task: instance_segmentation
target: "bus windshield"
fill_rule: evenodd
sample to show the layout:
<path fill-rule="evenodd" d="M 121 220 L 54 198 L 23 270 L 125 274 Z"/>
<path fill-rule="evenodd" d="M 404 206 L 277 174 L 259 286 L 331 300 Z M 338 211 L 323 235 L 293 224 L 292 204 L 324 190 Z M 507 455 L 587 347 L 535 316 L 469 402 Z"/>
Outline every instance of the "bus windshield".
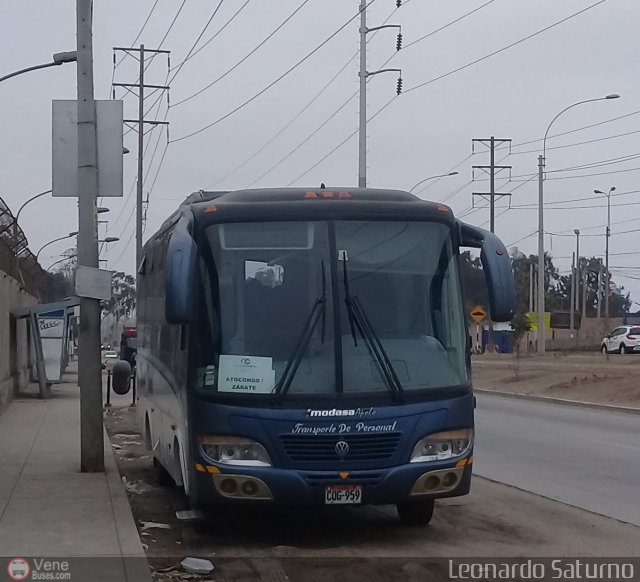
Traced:
<path fill-rule="evenodd" d="M 460 386 L 468 381 L 466 367 L 466 336 L 456 255 L 449 227 L 438 222 L 371 221 L 286 221 L 218 224 L 207 227 L 206 236 L 214 263 L 203 270 L 211 280 L 211 293 L 207 292 L 208 329 L 218 336 L 211 343 L 219 348 L 203 364 L 203 369 L 216 370 L 215 379 L 209 373 L 205 388 L 222 393 L 274 394 L 286 381 L 288 395 L 351 394 L 420 390 Z"/>

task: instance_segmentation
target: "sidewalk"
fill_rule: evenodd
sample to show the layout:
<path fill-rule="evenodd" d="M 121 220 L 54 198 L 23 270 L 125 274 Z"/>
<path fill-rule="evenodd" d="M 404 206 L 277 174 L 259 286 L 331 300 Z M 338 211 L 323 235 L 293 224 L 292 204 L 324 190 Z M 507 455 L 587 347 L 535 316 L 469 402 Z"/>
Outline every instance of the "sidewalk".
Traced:
<path fill-rule="evenodd" d="M 105 473 L 80 474 L 80 401 L 74 362 L 65 376 L 66 383 L 53 385 L 51 399 L 41 400 L 27 394 L 15 400 L 0 415 L 0 581 L 5 579 L 10 558 L 18 557 L 28 559 L 32 570 L 37 567 L 30 558 L 45 557 L 70 560 L 71 581 L 90 580 L 116 582 L 151 581 L 146 559 L 108 439 L 105 432 Z"/>

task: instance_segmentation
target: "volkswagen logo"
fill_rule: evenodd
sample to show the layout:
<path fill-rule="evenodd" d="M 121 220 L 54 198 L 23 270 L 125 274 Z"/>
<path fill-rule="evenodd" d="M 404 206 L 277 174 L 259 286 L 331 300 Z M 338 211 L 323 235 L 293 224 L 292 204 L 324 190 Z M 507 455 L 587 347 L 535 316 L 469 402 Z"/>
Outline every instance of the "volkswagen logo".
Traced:
<path fill-rule="evenodd" d="M 349 450 L 349 446 L 347 442 L 343 440 L 341 440 L 336 443 L 334 448 L 336 453 L 339 457 L 344 457 L 348 454 Z"/>

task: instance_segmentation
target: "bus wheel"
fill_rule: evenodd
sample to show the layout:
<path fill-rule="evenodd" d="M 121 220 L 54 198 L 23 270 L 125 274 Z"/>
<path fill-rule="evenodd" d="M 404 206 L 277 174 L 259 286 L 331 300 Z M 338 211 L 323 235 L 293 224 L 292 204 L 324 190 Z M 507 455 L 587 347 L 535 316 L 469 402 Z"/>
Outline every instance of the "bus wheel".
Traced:
<path fill-rule="evenodd" d="M 156 478 L 159 485 L 167 487 L 170 486 L 174 486 L 175 482 L 170 474 L 155 456 L 153 458 L 153 464 L 156 474 Z"/>
<path fill-rule="evenodd" d="M 425 526 L 429 524 L 433 515 L 434 507 L 434 499 L 425 499 L 427 500 L 411 501 L 396 504 L 398 514 L 402 523 L 411 526 Z"/>

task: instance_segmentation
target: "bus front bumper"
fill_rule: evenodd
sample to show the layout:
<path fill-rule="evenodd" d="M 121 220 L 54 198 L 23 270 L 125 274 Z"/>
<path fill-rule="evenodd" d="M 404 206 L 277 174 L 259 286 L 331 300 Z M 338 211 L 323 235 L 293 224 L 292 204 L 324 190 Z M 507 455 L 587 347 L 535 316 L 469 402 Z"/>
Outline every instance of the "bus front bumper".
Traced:
<path fill-rule="evenodd" d="M 350 486 L 361 491 L 359 504 L 393 504 L 416 499 L 453 497 L 467 494 L 471 486 L 472 456 L 461 460 L 436 463 L 414 463 L 386 469 L 366 471 L 306 471 L 268 467 L 236 467 L 196 464 L 197 501 L 200 506 L 227 502 L 263 502 L 287 505 L 325 505 L 327 487 Z"/>

